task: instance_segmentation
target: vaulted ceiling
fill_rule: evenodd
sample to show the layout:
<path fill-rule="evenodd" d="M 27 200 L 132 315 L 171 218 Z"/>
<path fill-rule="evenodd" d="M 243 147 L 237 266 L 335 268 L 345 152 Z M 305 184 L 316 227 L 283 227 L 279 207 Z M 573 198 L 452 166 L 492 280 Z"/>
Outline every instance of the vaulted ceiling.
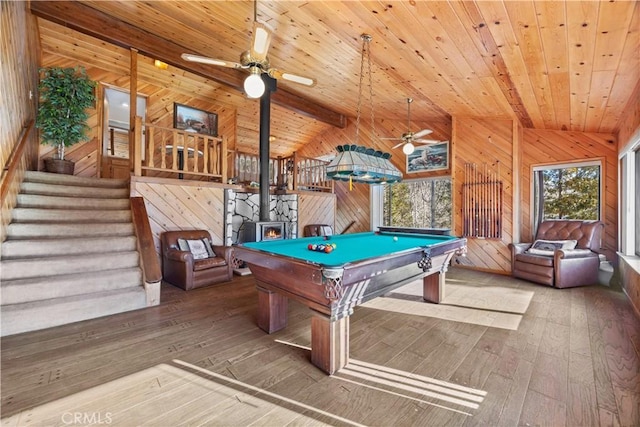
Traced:
<path fill-rule="evenodd" d="M 406 124 L 406 97 L 413 97 L 412 116 L 416 130 L 431 123 L 447 121 L 456 116 L 516 118 L 527 128 L 617 133 L 620 118 L 640 80 L 640 5 L 635 1 L 329 1 L 301 1 L 258 1 L 256 17 L 274 30 L 269 55 L 272 66 L 318 80 L 312 89 L 279 80 L 272 117 L 272 132 L 294 141 L 287 149 L 314 141 L 318 133 L 344 125 L 345 119 L 356 117 L 363 32 L 372 35 L 371 54 L 375 117 Z M 245 71 L 186 62 L 179 57 L 183 51 L 233 61 L 248 47 L 252 29 L 254 1 L 125 1 L 31 2 L 31 9 L 36 15 L 93 36 L 161 60 L 209 79 L 212 85 L 222 85 L 240 93 Z M 54 44 L 57 35 L 49 28 L 44 35 Z M 228 102 L 245 105 L 249 101 L 239 96 Z"/>

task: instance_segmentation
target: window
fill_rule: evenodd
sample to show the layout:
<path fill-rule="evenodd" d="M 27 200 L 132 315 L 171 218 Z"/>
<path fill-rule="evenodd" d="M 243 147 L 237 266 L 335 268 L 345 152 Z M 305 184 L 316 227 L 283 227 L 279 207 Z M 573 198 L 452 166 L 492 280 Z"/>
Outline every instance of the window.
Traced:
<path fill-rule="evenodd" d="M 600 161 L 570 164 L 543 166 L 534 167 L 533 185 L 534 209 L 534 220 L 536 227 L 542 220 L 557 219 L 599 220 L 601 216 L 601 196 L 602 192 L 601 167 Z"/>
<path fill-rule="evenodd" d="M 619 248 L 622 255 L 640 257 L 640 143 L 640 132 L 631 140 L 627 147 L 621 151 L 619 159 L 619 217 L 620 221 L 619 240 Z"/>
<path fill-rule="evenodd" d="M 377 198 L 379 206 L 375 207 L 382 214 L 378 225 L 404 227 L 429 228 L 443 228 L 450 229 L 452 221 L 452 205 L 451 182 L 449 178 L 414 180 L 384 186 L 378 186 L 382 192 L 382 197 Z"/>
<path fill-rule="evenodd" d="M 635 223 L 635 254 L 640 257 L 640 238 L 637 236 L 640 231 L 640 146 L 635 149 L 634 153 L 635 161 L 635 192 L 634 190 L 635 198 L 634 209 Z"/>

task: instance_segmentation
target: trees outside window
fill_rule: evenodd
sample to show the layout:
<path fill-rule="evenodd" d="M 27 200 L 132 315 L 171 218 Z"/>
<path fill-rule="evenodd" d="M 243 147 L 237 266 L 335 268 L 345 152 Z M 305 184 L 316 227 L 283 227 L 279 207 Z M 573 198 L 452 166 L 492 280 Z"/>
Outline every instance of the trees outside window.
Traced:
<path fill-rule="evenodd" d="M 436 179 L 408 181 L 386 186 L 384 191 L 383 202 L 383 225 L 388 226 L 426 228 L 451 228 L 452 214 L 451 208 L 452 204 L 451 181 L 448 177 L 444 179 Z"/>
<path fill-rule="evenodd" d="M 534 208 L 536 225 L 544 220 L 555 219 L 599 220 L 601 208 L 601 167 L 598 161 L 587 164 L 543 166 L 534 168 Z"/>

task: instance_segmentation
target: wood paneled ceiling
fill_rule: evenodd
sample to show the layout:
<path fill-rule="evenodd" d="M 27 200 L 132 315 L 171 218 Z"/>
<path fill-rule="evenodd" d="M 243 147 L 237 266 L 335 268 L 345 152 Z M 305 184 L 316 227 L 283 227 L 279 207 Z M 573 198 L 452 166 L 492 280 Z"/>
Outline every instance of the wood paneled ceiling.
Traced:
<path fill-rule="evenodd" d="M 640 80 L 640 5 L 635 1 L 309 1 L 258 1 L 257 18 L 274 29 L 269 55 L 272 66 L 317 79 L 317 85 L 311 89 L 280 81 L 273 101 L 272 133 L 286 142 L 279 147 L 283 155 L 317 139 L 319 134 L 344 125 L 344 119 L 356 117 L 360 73 L 361 33 L 370 33 L 375 117 L 398 122 L 399 129 L 406 121 L 406 97 L 413 97 L 412 116 L 417 131 L 431 122 L 447 121 L 454 117 L 516 118 L 527 128 L 617 133 L 620 118 Z M 242 71 L 187 63 L 178 56 L 184 52 L 237 61 L 241 52 L 247 49 L 251 36 L 254 1 L 125 1 L 31 2 L 31 10 L 36 15 L 125 48 L 132 47 L 147 55 L 209 79 L 211 85 L 236 92 L 226 100 L 240 110 L 258 111 L 257 102 L 237 95 L 246 74 Z M 46 24 L 42 45 L 55 45 L 58 32 L 68 31 L 63 27 Z M 252 113 L 245 118 L 256 122 L 238 127 L 257 130 L 257 117 Z M 238 134 L 238 143 L 241 147 L 244 138 Z"/>

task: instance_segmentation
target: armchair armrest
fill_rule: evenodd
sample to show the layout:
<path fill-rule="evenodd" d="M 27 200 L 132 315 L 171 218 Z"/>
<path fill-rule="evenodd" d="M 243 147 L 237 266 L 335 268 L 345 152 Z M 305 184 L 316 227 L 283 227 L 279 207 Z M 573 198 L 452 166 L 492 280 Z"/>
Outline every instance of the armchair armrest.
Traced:
<path fill-rule="evenodd" d="M 554 287 L 561 288 L 588 285 L 596 283 L 598 278 L 599 260 L 598 254 L 588 249 L 560 249 L 555 251 L 554 256 Z"/>
<path fill-rule="evenodd" d="M 193 262 L 193 256 L 190 251 L 169 250 L 165 252 L 165 257 L 167 260 L 174 261 L 182 262 L 184 263 Z"/>
<path fill-rule="evenodd" d="M 229 263 L 231 262 L 233 249 L 231 246 L 216 245 L 212 245 L 213 251 L 214 252 L 216 256 L 223 258 Z"/>
<path fill-rule="evenodd" d="M 509 243 L 508 246 L 511 250 L 512 251 L 512 255 L 515 255 L 523 253 L 527 250 L 532 246 L 532 243 Z"/>
<path fill-rule="evenodd" d="M 583 258 L 598 257 L 598 254 L 594 252 L 589 249 L 583 249 L 577 248 L 579 249 L 559 249 L 555 251 L 555 255 L 560 259 L 570 259 Z"/>

